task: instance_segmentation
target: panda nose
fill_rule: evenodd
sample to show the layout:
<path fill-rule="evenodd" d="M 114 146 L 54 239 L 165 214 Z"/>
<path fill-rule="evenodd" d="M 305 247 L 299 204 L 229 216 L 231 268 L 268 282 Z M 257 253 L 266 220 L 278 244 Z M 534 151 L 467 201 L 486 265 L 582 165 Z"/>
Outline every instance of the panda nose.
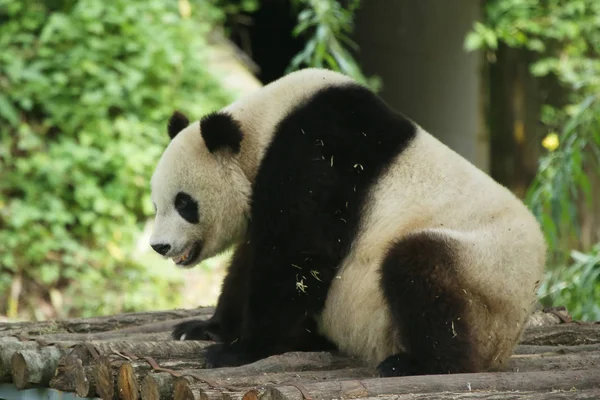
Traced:
<path fill-rule="evenodd" d="M 167 254 L 171 247 L 169 244 L 152 244 L 151 247 L 158 253 L 163 256 L 166 254 Z"/>

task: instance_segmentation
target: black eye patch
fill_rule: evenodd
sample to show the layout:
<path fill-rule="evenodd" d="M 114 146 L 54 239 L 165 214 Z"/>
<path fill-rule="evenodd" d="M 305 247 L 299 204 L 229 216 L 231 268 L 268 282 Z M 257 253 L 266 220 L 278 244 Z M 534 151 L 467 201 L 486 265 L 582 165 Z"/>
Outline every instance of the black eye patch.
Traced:
<path fill-rule="evenodd" d="M 175 208 L 180 215 L 184 219 L 188 222 L 194 224 L 199 223 L 199 219 L 198 204 L 191 196 L 183 192 L 178 192 L 175 198 L 174 204 Z"/>

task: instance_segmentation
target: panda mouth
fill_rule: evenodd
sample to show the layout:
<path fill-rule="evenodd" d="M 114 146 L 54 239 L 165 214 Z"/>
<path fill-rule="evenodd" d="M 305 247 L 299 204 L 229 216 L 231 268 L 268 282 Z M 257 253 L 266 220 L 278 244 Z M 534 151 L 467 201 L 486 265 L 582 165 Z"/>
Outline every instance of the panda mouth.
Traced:
<path fill-rule="evenodd" d="M 187 266 L 194 263 L 198 259 L 202 249 L 202 242 L 196 242 L 188 247 L 185 252 L 181 255 L 177 257 L 173 257 L 172 259 L 176 265 L 181 266 Z"/>

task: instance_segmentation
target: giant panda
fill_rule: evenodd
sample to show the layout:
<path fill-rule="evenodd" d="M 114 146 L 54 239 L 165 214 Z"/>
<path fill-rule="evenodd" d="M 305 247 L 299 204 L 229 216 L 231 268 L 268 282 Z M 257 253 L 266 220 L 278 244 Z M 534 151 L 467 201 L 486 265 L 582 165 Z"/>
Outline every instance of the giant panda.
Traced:
<path fill-rule="evenodd" d="M 532 306 L 545 263 L 546 245 L 537 221 L 524 204 L 509 191 L 409 119 L 393 109 L 370 90 L 345 75 L 330 70 L 307 68 L 289 74 L 192 123 L 181 112 L 174 112 L 167 125 L 170 140 L 153 173 L 150 184 L 156 214 L 150 245 L 155 251 L 186 269 L 235 246 L 214 314 L 209 320 L 192 320 L 177 325 L 172 334 L 176 340 L 215 340 L 206 352 L 206 368 L 243 365 L 282 352 L 335 350 L 363 360 L 383 377 L 391 376 L 474 372 L 498 369 L 506 362 L 520 338 Z"/>

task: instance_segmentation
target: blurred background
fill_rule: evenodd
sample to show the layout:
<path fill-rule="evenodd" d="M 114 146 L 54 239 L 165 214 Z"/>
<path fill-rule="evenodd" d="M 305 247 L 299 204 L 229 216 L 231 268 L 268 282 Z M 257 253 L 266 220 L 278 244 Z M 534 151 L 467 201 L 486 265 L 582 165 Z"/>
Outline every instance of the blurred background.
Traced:
<path fill-rule="evenodd" d="M 574 318 L 600 320 L 600 0 L 389 0 L 385 1 L 327 0 L 0 0 L 0 320 L 35 320 L 93 316 L 135 311 L 186 308 L 215 304 L 230 253 L 208 261 L 187 272 L 156 256 L 148 245 L 153 213 L 148 180 L 167 142 L 166 121 L 175 108 L 196 119 L 296 69 L 311 66 L 340 70 L 376 90 L 383 98 L 522 198 L 540 220 L 550 246 L 547 274 L 539 293 L 543 306 L 566 306 Z"/>

